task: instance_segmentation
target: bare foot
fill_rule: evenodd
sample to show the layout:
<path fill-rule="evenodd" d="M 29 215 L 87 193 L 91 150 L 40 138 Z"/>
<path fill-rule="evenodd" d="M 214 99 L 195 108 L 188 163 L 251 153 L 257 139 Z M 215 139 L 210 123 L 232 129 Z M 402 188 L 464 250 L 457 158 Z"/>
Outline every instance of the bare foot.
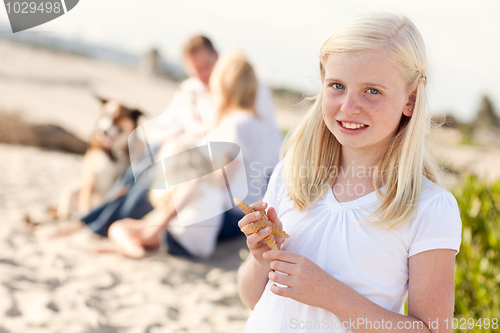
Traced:
<path fill-rule="evenodd" d="M 148 227 L 146 227 L 140 232 L 141 244 L 142 246 L 148 249 L 156 249 L 160 247 L 160 240 L 157 234 L 150 231 Z"/>
<path fill-rule="evenodd" d="M 117 252 L 129 257 L 133 258 L 138 259 L 142 258 L 146 256 L 146 252 L 145 248 L 141 245 L 141 239 L 138 230 L 135 230 L 125 223 L 119 223 L 122 221 L 118 221 L 112 224 L 108 232 L 108 237 L 114 246 Z"/>
<path fill-rule="evenodd" d="M 76 221 L 72 226 L 64 228 L 57 229 L 54 233 L 52 233 L 51 237 L 65 237 L 69 236 L 85 227 L 85 223 L 84 223 L 80 221 Z"/>
<path fill-rule="evenodd" d="M 108 246 L 101 246 L 93 248 L 93 252 L 98 254 L 107 253 L 117 253 L 117 249 L 114 246 L 110 245 Z"/>

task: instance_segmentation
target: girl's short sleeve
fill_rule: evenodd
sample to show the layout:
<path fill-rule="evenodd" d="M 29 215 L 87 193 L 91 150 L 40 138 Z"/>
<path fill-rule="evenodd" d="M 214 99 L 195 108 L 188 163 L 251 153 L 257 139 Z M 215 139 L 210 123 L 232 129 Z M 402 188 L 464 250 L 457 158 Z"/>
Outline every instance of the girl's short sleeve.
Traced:
<path fill-rule="evenodd" d="M 438 195 L 433 199 L 418 212 L 416 217 L 413 221 L 412 233 L 408 256 L 409 257 L 418 253 L 435 249 L 454 249 L 458 253 L 461 242 L 462 224 L 457 201 L 451 193 L 445 192 Z"/>
<path fill-rule="evenodd" d="M 283 191 L 284 191 L 283 170 L 284 166 L 281 160 L 275 167 L 267 185 L 267 189 L 262 202 L 266 202 L 268 205 L 268 207 L 274 207 L 277 213 L 279 213 L 279 201 Z"/>

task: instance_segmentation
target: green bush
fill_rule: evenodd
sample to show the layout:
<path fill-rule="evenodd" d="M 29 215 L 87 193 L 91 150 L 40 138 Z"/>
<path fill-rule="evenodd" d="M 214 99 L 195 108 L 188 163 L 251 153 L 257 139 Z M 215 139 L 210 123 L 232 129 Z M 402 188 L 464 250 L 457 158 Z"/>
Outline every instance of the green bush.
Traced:
<path fill-rule="evenodd" d="M 455 273 L 455 326 L 468 322 L 461 329 L 456 329 L 455 332 L 500 332 L 500 198 L 500 180 L 492 184 L 488 184 L 474 176 L 467 176 L 461 184 L 452 191 L 459 205 L 463 225 L 462 234 L 462 242 L 460 250 L 456 258 Z M 478 322 L 483 324 L 487 317 L 490 321 L 490 328 L 476 326 Z M 498 320 L 496 329 L 491 327 L 491 321 L 494 317 Z M 474 325 L 468 326 L 474 320 Z"/>

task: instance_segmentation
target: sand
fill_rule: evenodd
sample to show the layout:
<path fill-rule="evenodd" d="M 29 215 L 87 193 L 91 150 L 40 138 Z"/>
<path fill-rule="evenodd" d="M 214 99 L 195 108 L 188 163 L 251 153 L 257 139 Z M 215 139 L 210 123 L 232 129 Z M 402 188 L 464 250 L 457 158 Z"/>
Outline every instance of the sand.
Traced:
<path fill-rule="evenodd" d="M 60 188 L 69 180 L 78 177 L 81 157 L 69 154 L 47 151 L 29 147 L 0 145 L 1 164 L 0 209 L 2 213 L 0 233 L 0 332 L 241 332 L 250 312 L 240 301 L 236 290 L 236 270 L 240 262 L 239 249 L 245 246 L 244 238 L 221 244 L 212 258 L 207 261 L 195 261 L 174 257 L 159 251 L 140 261 L 122 257 L 114 253 L 96 254 L 94 250 L 107 244 L 107 240 L 83 230 L 67 238 L 54 238 L 49 235 L 61 224 L 44 224 L 29 232 L 21 221 L 26 213 L 39 220 L 44 219 L 46 207 L 56 202 Z"/>

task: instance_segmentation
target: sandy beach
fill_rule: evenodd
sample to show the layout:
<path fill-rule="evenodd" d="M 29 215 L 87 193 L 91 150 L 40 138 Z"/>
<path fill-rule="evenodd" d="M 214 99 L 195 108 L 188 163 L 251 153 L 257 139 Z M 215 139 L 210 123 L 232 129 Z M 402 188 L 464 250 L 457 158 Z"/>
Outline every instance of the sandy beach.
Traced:
<path fill-rule="evenodd" d="M 32 230 L 28 229 L 23 219 L 29 215 L 35 222 L 48 220 L 47 208 L 55 206 L 64 185 L 80 178 L 82 156 L 32 147 L 0 144 L 0 332 L 40 332 L 63 333 L 98 332 L 102 333 L 169 332 L 241 332 L 251 311 L 244 306 L 238 296 L 236 282 L 236 273 L 242 259 L 246 254 L 244 237 L 219 245 L 213 257 L 205 261 L 189 260 L 170 256 L 162 249 L 141 261 L 125 258 L 114 253 L 96 254 L 95 249 L 108 245 L 108 241 L 84 229 L 66 238 L 55 238 L 50 236 L 56 228 L 66 225 L 69 221 L 42 224 Z M 178 83 L 160 79 L 142 77 L 134 69 L 77 56 L 52 52 L 0 41 L 0 111 L 21 113 L 24 119 L 32 123 L 52 123 L 63 127 L 84 140 L 89 140 L 99 112 L 99 102 L 92 96 L 96 94 L 118 99 L 131 106 L 141 108 L 151 118 L 161 113 L 168 104 Z M 499 178 L 500 149 L 455 146 L 440 142 L 434 151 L 446 163 L 493 179 Z M 276 118 L 281 128 L 288 130 L 302 117 L 303 111 L 290 100 L 276 99 Z"/>
<path fill-rule="evenodd" d="M 237 332 L 242 330 L 249 313 L 239 299 L 236 288 L 236 270 L 240 262 L 239 249 L 245 247 L 244 238 L 221 244 L 212 258 L 204 262 L 177 258 L 160 251 L 141 261 L 125 258 L 113 253 L 97 254 L 93 251 L 108 242 L 85 229 L 67 238 L 54 238 L 50 236 L 55 228 L 64 224 L 47 224 L 37 227 L 32 233 L 21 223 L 25 214 L 40 219 L 44 218 L 46 208 L 56 201 L 60 188 L 69 180 L 79 176 L 80 157 L 64 153 L 43 151 L 37 148 L 0 145 L 2 183 L 0 189 L 2 224 L 0 232 L 0 332 Z"/>

